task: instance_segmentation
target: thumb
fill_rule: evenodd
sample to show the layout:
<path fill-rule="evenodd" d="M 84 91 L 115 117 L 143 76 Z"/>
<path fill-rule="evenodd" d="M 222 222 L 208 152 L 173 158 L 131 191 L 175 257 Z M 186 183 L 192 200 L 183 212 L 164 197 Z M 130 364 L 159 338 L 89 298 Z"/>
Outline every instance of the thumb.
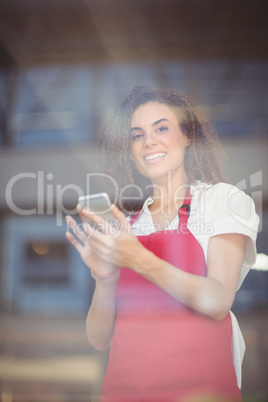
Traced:
<path fill-rule="evenodd" d="M 126 218 L 125 214 L 114 204 L 113 204 L 111 208 L 111 210 L 116 219 L 118 220 L 119 224 L 119 228 L 122 230 L 126 230 L 129 228 L 131 228 L 131 226 Z"/>

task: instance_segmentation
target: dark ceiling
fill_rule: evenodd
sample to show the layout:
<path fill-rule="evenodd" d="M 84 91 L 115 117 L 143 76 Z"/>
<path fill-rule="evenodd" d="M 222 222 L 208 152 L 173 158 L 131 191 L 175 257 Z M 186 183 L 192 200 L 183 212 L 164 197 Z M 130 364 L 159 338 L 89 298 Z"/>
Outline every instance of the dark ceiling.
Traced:
<path fill-rule="evenodd" d="M 0 6 L 0 65 L 5 66 L 14 64 L 19 67 L 48 63 L 76 63 L 87 62 L 92 63 L 143 60 L 154 60 L 174 58 L 215 59 L 219 58 L 232 59 L 267 59 L 268 54 L 267 15 L 266 9 L 268 4 L 266 0 L 120 0 L 2 0 Z"/>

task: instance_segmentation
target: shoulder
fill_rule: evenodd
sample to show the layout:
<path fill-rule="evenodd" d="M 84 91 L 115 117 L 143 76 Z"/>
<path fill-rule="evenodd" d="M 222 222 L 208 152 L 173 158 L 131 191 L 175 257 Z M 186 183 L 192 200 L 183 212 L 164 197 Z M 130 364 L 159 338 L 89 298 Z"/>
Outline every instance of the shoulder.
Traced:
<path fill-rule="evenodd" d="M 192 195 L 191 212 L 189 220 L 189 227 L 191 231 L 198 239 L 203 248 L 206 257 L 209 238 L 220 234 L 237 233 L 247 236 L 247 243 L 243 266 L 241 272 L 238 287 L 240 286 L 250 267 L 254 264 L 256 257 L 256 239 L 258 231 L 259 218 L 255 210 L 255 205 L 251 197 L 235 186 L 225 183 L 219 183 L 212 185 L 200 182 L 191 186 L 190 191 Z"/>
<path fill-rule="evenodd" d="M 212 185 L 200 182 L 196 182 L 190 189 L 192 196 L 193 203 L 200 208 L 200 204 L 202 204 L 202 211 L 215 217 L 230 215 L 247 219 L 255 217 L 255 206 L 251 197 L 234 185 L 222 182 Z"/>
<path fill-rule="evenodd" d="M 234 193 L 239 195 L 240 197 L 244 197 L 244 196 L 248 197 L 245 192 L 241 190 L 235 186 L 231 184 L 223 182 L 221 182 L 214 184 L 208 184 L 200 181 L 196 181 L 195 183 L 191 185 L 190 189 L 191 195 L 192 193 L 193 198 L 199 198 L 203 197 L 215 199 L 218 199 L 222 197 L 227 198 L 234 194 Z"/>
<path fill-rule="evenodd" d="M 210 222 L 213 227 L 211 234 L 228 233 L 242 233 L 256 239 L 259 222 L 259 218 L 255 210 L 255 205 L 251 197 L 235 186 L 225 183 L 219 183 L 212 185 L 200 182 L 193 185 L 190 190 L 192 195 L 192 199 L 191 212 L 193 221 L 197 219 L 202 219 L 207 222 Z"/>

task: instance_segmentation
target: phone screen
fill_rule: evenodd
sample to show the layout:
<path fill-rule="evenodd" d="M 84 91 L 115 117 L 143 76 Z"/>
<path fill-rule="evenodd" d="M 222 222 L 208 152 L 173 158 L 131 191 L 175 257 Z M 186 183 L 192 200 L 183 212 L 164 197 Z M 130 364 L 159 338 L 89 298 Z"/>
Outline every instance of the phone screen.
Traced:
<path fill-rule="evenodd" d="M 79 197 L 79 203 L 82 208 L 88 209 L 93 212 L 94 212 L 106 220 L 113 224 L 117 224 L 118 222 L 117 220 L 112 213 L 111 208 L 112 207 L 110 199 L 107 193 L 98 193 L 96 194 L 83 196 Z M 87 221 L 92 225 L 94 225 L 94 222 L 88 218 L 87 217 Z"/>

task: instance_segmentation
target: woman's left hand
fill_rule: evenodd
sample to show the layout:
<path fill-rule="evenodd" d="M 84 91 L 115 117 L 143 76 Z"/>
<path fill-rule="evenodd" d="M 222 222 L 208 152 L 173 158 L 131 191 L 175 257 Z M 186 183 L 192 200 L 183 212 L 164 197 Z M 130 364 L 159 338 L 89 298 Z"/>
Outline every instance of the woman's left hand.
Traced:
<path fill-rule="evenodd" d="M 123 212 L 118 209 L 114 204 L 112 207 L 112 213 L 118 221 L 118 225 L 116 226 L 106 221 L 100 216 L 88 210 L 81 210 L 80 213 L 81 217 L 85 219 L 87 217 L 91 219 L 101 230 L 94 229 L 89 224 L 87 230 L 88 240 L 95 253 L 99 258 L 101 260 L 107 263 L 123 267 L 134 268 L 135 264 L 137 264 L 137 257 L 139 253 L 142 246 L 134 234 L 131 226 L 127 220 Z"/>

